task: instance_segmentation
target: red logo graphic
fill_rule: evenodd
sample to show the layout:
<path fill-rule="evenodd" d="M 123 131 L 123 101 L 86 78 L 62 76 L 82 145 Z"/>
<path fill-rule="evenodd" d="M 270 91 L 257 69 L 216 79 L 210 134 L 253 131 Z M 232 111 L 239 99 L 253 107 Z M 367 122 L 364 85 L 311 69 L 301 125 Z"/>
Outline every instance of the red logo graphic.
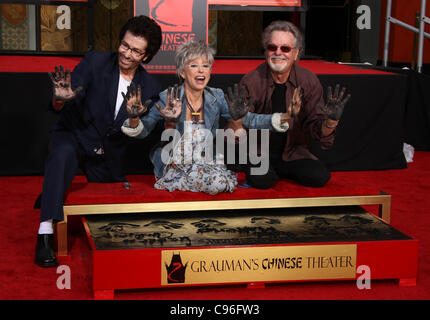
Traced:
<path fill-rule="evenodd" d="M 163 32 L 192 32 L 193 17 L 192 13 L 194 0 L 149 0 L 149 5 L 150 17 L 154 19 L 161 27 Z"/>
<path fill-rule="evenodd" d="M 184 266 L 181 259 L 180 254 L 175 254 L 174 252 L 169 266 L 165 262 L 165 266 L 167 271 L 167 282 L 170 283 L 184 283 L 185 281 L 185 274 L 188 263 L 188 261 Z"/>

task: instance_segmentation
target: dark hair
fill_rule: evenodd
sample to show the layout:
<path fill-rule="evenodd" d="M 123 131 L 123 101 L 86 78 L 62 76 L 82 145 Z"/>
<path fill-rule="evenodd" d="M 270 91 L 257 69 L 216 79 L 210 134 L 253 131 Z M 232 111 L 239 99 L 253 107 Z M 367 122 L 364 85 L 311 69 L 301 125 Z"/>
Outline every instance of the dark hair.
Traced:
<path fill-rule="evenodd" d="M 133 35 L 142 37 L 146 39 L 148 43 L 145 53 L 147 58 L 143 63 L 149 63 L 158 51 L 161 45 L 162 41 L 162 34 L 161 27 L 152 19 L 144 15 L 140 15 L 132 18 L 128 20 L 121 30 L 119 36 L 119 41 L 121 42 L 126 32 L 130 31 Z"/>

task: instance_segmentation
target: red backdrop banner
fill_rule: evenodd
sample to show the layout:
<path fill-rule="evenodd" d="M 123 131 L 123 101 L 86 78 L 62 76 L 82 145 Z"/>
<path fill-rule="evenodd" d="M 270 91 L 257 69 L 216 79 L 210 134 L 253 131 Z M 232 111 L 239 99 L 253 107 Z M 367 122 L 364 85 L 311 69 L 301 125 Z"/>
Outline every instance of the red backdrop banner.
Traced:
<path fill-rule="evenodd" d="M 154 71 L 169 71 L 174 72 L 175 68 L 174 59 L 174 55 L 177 48 L 182 43 L 192 39 L 202 40 L 207 42 L 208 14 L 208 4 L 206 0 L 148 0 L 144 1 L 135 1 L 135 15 L 145 15 L 150 17 L 156 21 L 160 26 L 163 32 L 163 38 L 161 47 L 159 52 L 150 63 L 146 67 L 147 70 Z"/>

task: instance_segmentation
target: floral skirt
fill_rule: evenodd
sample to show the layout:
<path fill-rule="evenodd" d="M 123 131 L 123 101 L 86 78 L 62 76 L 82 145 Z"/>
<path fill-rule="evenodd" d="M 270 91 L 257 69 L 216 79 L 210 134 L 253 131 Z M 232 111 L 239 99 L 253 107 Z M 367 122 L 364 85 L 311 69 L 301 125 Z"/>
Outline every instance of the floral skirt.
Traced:
<path fill-rule="evenodd" d="M 237 186 L 237 175 L 226 169 L 224 165 L 192 164 L 182 168 L 175 166 L 171 166 L 159 180 L 158 179 L 154 186 L 157 189 L 162 189 L 170 191 L 180 190 L 181 191 L 204 192 L 214 195 L 220 192 L 233 192 Z"/>
<path fill-rule="evenodd" d="M 213 161 L 200 161 L 185 164 L 180 161 L 174 161 L 175 156 L 173 156 L 169 164 L 165 168 L 163 176 L 157 180 L 154 186 L 157 189 L 172 191 L 178 190 L 182 191 L 203 192 L 208 193 L 213 195 L 222 192 L 233 192 L 237 186 L 237 175 L 226 168 L 226 164 Z M 192 126 L 192 130 L 186 131 L 184 135 L 172 153 L 177 156 L 186 153 L 191 154 L 196 151 L 203 141 L 205 137 L 200 134 L 198 126 Z M 189 144 L 184 144 L 184 139 L 191 139 Z"/>

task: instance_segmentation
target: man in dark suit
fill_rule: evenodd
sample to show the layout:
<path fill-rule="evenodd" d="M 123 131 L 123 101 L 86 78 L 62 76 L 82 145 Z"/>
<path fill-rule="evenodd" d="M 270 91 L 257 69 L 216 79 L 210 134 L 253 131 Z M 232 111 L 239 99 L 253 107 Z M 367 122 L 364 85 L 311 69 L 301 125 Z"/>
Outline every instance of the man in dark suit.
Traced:
<path fill-rule="evenodd" d="M 89 182 L 126 182 L 121 163 L 121 158 L 125 149 L 128 137 L 122 133 L 121 126 L 128 117 L 140 117 L 141 113 L 130 115 L 127 111 L 124 97 L 126 92 L 128 100 L 132 99 L 136 106 L 131 110 L 147 110 L 152 100 L 157 98 L 161 88 L 154 78 L 145 71 L 141 64 L 149 62 L 158 51 L 162 42 L 161 29 L 156 22 L 145 16 L 138 16 L 130 19 L 123 27 L 120 33 L 120 44 L 117 52 L 112 53 L 102 52 L 88 52 L 71 74 L 68 70 L 64 71 L 63 67 L 57 68 L 50 76 L 53 83 L 53 108 L 61 113 L 59 121 L 51 128 L 49 147 L 49 154 L 46 162 L 41 203 L 40 225 L 38 233 L 35 258 L 35 263 L 42 267 L 52 267 L 58 265 L 53 248 L 53 223 L 64 220 L 63 207 L 64 195 L 79 168 L 84 172 Z"/>

